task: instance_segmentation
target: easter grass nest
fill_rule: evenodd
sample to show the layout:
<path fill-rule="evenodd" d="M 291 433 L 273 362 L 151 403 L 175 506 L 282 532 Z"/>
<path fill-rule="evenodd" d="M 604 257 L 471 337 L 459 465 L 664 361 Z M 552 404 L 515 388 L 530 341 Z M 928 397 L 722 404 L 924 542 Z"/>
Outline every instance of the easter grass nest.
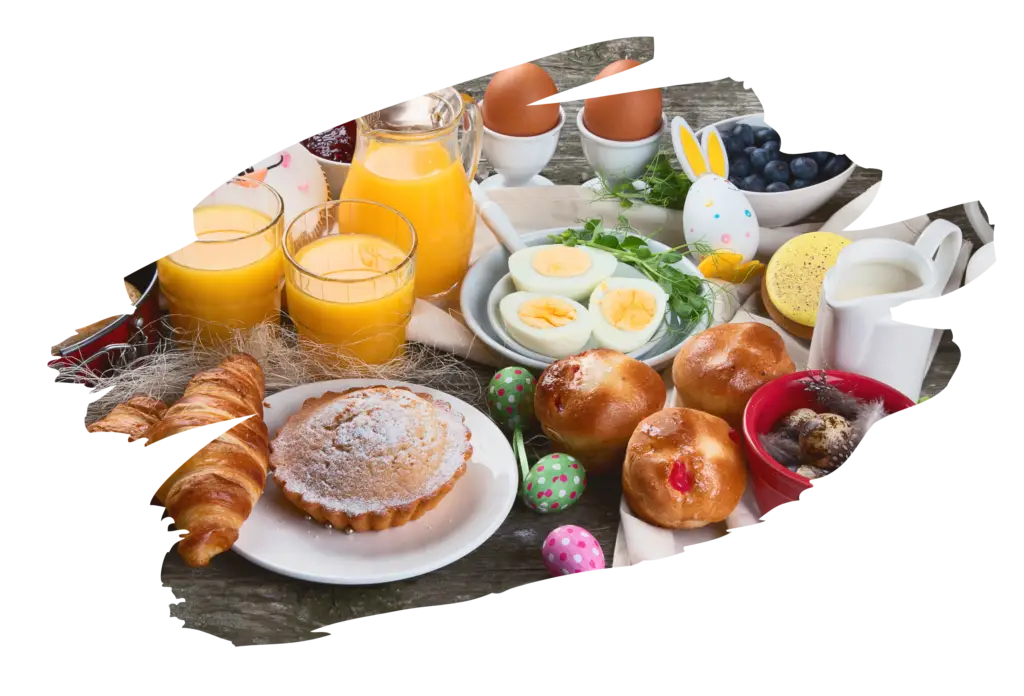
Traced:
<path fill-rule="evenodd" d="M 478 406 L 484 405 L 484 385 L 491 375 L 488 369 L 469 363 L 452 354 L 422 344 L 408 343 L 404 354 L 384 364 L 372 365 L 353 358 L 341 358 L 327 346 L 300 337 L 292 327 L 268 322 L 246 330 L 233 330 L 231 341 L 217 345 L 206 345 L 198 339 L 186 340 L 180 332 L 172 332 L 173 340 L 162 341 L 156 351 L 105 374 L 94 374 L 79 366 L 59 367 L 58 381 L 88 381 L 93 392 L 101 395 L 87 408 L 86 423 L 92 422 L 133 396 L 147 396 L 172 404 L 180 398 L 189 382 L 198 371 L 216 366 L 231 353 L 247 353 L 258 361 L 264 373 L 267 396 L 297 386 L 325 380 L 357 378 L 402 381 L 436 389 Z"/>
<path fill-rule="evenodd" d="M 842 417 L 850 424 L 845 437 L 836 438 L 829 448 L 827 457 L 809 463 L 801 446 L 800 438 L 819 425 L 816 419 L 787 426 L 784 421 L 776 426 L 772 431 L 759 436 L 760 443 L 773 459 L 795 473 L 811 479 L 819 478 L 839 468 L 851 455 L 871 427 L 888 414 L 881 399 L 867 401 L 842 391 L 828 383 L 825 370 L 812 373 L 804 388 L 815 397 L 817 414 L 834 414 Z"/>

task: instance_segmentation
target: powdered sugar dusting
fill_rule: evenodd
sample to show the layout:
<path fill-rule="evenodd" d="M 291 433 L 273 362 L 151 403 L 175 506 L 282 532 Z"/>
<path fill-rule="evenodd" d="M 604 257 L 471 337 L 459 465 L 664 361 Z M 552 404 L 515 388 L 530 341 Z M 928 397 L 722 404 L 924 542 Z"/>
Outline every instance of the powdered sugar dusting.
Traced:
<path fill-rule="evenodd" d="M 460 416 L 429 400 L 404 390 L 376 387 L 349 392 L 322 403 L 301 420 L 287 424 L 272 444 L 271 460 L 277 481 L 309 502 L 353 516 L 408 504 L 435 491 L 452 478 L 465 459 L 468 442 L 466 428 Z"/>

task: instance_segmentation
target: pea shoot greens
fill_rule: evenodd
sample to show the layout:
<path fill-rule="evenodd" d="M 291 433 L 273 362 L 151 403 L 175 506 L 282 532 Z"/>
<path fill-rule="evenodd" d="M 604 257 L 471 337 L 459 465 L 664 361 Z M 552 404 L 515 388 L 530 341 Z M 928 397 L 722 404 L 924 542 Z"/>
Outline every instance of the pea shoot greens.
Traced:
<path fill-rule="evenodd" d="M 671 161 L 671 154 L 663 150 L 648 164 L 643 175 L 635 181 L 628 181 L 609 188 L 608 182 L 601 180 L 605 191 L 601 194 L 602 198 L 619 200 L 622 208 L 631 208 L 636 201 L 673 210 L 682 210 L 691 184 L 685 174 L 673 168 Z"/>
<path fill-rule="evenodd" d="M 710 248 L 706 249 L 700 245 L 692 246 L 684 245 L 659 252 L 652 251 L 648 244 L 648 240 L 636 233 L 622 215 L 618 217 L 618 227 L 611 229 L 606 228 L 601 219 L 588 219 L 581 230 L 570 228 L 561 233 L 548 236 L 552 241 L 569 246 L 584 246 L 611 253 L 619 261 L 631 266 L 659 285 L 667 293 L 669 307 L 687 329 L 711 314 L 713 299 L 710 293 L 706 292 L 705 281 L 698 276 L 688 275 L 674 266 L 683 258 L 683 254 L 693 251 L 703 254 L 710 253 Z"/>

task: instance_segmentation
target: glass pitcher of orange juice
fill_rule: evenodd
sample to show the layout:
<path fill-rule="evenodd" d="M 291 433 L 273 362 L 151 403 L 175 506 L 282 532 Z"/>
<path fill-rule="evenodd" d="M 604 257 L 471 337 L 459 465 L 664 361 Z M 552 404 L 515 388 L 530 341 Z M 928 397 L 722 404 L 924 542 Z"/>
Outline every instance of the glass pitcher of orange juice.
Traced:
<path fill-rule="evenodd" d="M 445 88 L 357 119 L 357 140 L 352 162 L 340 198 L 373 201 L 395 209 L 410 221 L 418 240 L 418 256 L 415 283 L 415 296 L 425 299 L 441 299 L 462 280 L 468 268 L 475 230 L 475 208 L 469 185 L 475 174 L 480 155 L 482 124 L 479 110 L 475 103 L 452 88 Z"/>

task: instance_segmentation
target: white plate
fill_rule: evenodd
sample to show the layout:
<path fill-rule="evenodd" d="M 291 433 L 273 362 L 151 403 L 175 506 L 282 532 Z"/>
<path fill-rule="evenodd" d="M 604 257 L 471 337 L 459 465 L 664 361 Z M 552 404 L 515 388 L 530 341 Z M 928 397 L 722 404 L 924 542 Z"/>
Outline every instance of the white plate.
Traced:
<path fill-rule="evenodd" d="M 282 575 L 315 582 L 345 585 L 377 584 L 419 576 L 452 563 L 476 549 L 493 534 L 507 517 L 518 491 L 518 471 L 513 452 L 505 436 L 487 416 L 465 402 L 435 390 L 401 382 L 383 380 L 349 379 L 318 382 L 283 391 L 266 398 L 265 420 L 271 437 L 306 400 L 330 391 L 340 391 L 354 387 L 380 385 L 411 388 L 448 402 L 463 417 L 472 434 L 473 457 L 466 471 L 446 497 L 436 507 L 417 520 L 391 530 L 347 534 L 306 519 L 304 514 L 287 500 L 269 477 L 264 493 L 242 528 L 233 550 L 254 563 Z"/>

